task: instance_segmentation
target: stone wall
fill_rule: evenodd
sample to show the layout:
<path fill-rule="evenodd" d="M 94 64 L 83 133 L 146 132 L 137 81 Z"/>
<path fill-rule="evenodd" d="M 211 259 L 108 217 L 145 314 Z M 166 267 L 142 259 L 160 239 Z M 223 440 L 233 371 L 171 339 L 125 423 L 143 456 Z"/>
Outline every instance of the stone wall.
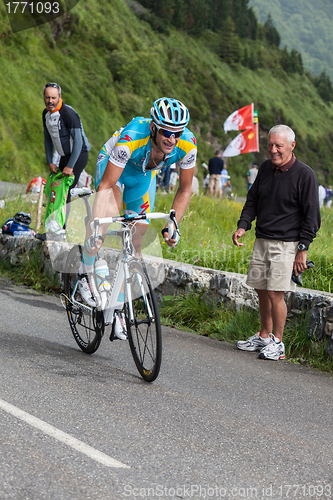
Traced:
<path fill-rule="evenodd" d="M 168 260 L 144 256 L 144 260 L 159 300 L 163 302 L 163 296 L 169 296 L 183 292 L 202 291 L 204 298 L 212 303 L 229 307 L 247 307 L 258 310 L 258 299 L 254 290 L 246 285 L 246 275 L 214 270 Z M 285 298 L 288 310 L 288 317 L 296 322 L 307 316 L 308 320 L 308 333 L 311 338 L 321 342 L 326 340 L 326 353 L 333 358 L 333 294 L 306 289 L 297 288 L 296 292 L 289 292 L 285 294 Z M 63 283 L 63 275 L 67 256 L 73 245 L 68 243 L 52 242 L 42 242 L 33 238 L 16 238 L 0 234 L 0 259 L 9 259 L 12 265 L 16 265 L 23 259 L 34 252 L 38 254 L 41 264 L 41 272 L 56 276 L 61 288 Z M 102 251 L 111 269 L 114 269 L 118 254 L 116 251 L 106 249 Z"/>

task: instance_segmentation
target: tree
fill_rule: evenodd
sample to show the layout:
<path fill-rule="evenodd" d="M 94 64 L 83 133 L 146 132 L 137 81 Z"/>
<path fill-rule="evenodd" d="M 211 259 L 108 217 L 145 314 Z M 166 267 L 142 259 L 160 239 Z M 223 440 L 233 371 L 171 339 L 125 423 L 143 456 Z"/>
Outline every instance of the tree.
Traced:
<path fill-rule="evenodd" d="M 333 88 L 332 83 L 328 75 L 327 74 L 325 69 L 324 69 L 319 77 L 316 78 L 315 85 L 317 89 L 317 91 L 321 98 L 326 102 L 333 102 Z"/>
<path fill-rule="evenodd" d="M 270 45 L 275 45 L 273 46 L 279 47 L 280 43 L 280 35 L 273 23 L 270 12 L 264 25 L 265 29 L 266 39 Z"/>
<path fill-rule="evenodd" d="M 237 33 L 239 37 L 244 38 L 248 37 L 249 27 L 249 10 L 250 10 L 248 6 L 249 0 L 232 0 L 232 18 L 235 24 L 236 33 Z"/>
<path fill-rule="evenodd" d="M 206 5 L 207 3 L 208 9 L 207 28 L 215 32 L 219 32 L 223 23 L 225 19 L 231 15 L 231 5 L 230 0 L 207 0 Z"/>
<path fill-rule="evenodd" d="M 239 39 L 236 33 L 235 25 L 231 17 L 228 17 L 222 25 L 220 37 L 220 49 L 219 54 L 222 60 L 229 64 L 234 64 L 241 60 L 242 50 Z"/>
<path fill-rule="evenodd" d="M 284 47 L 280 53 L 280 64 L 284 71 L 291 73 L 296 73 L 303 74 L 304 70 L 303 65 L 301 54 L 300 54 L 293 48 L 289 54 L 287 47 Z"/>

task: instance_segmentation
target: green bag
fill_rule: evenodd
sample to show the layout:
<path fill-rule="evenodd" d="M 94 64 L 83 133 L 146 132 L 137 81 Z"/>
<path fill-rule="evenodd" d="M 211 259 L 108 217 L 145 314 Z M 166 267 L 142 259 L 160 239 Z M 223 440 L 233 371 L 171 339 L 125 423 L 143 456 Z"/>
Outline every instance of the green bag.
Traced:
<path fill-rule="evenodd" d="M 48 197 L 48 201 L 45 214 L 44 225 L 47 230 L 54 232 L 56 232 L 63 228 L 66 218 L 66 204 L 69 188 L 72 184 L 75 177 L 74 175 L 68 176 L 64 176 L 62 172 L 58 172 L 56 173 L 51 173 L 47 181 L 44 191 Z"/>

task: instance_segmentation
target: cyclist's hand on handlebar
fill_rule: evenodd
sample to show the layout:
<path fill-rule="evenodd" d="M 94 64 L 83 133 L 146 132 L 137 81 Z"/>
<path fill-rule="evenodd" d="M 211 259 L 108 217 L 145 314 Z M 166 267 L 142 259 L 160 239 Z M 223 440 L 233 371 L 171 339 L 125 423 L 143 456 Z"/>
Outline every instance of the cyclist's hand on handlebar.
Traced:
<path fill-rule="evenodd" d="M 178 243 L 180 239 L 180 238 L 177 232 L 175 230 L 170 238 L 168 228 L 164 228 L 162 232 L 164 239 L 166 244 L 172 248 L 174 248 Z"/>
<path fill-rule="evenodd" d="M 242 228 L 238 228 L 235 232 L 232 237 L 233 243 L 237 246 L 242 246 L 246 245 L 244 243 L 240 243 L 239 240 L 244 235 L 246 231 Z"/>
<path fill-rule="evenodd" d="M 92 234 L 85 243 L 84 246 L 86 253 L 91 254 L 91 253 L 94 254 L 98 252 L 98 251 L 101 247 L 104 241 L 104 239 L 102 235 L 98 235 L 97 243 L 95 238 Z"/>

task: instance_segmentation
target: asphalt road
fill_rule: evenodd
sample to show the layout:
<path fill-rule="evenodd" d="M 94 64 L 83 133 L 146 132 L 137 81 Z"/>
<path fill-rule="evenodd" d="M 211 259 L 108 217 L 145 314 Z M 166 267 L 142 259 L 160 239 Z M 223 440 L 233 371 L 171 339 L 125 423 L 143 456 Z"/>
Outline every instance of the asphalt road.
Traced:
<path fill-rule="evenodd" d="M 164 327 L 163 361 L 160 375 L 153 384 L 144 383 L 136 370 L 127 342 L 117 341 L 111 344 L 106 335 L 98 352 L 89 357 L 80 351 L 71 335 L 65 312 L 58 297 L 48 296 L 0 280 L 0 365 L 1 381 L 0 404 L 0 499 L 30 500 L 145 499 L 241 499 L 331 498 L 333 489 L 332 409 L 333 377 L 291 363 L 257 360 L 257 354 L 241 352 L 231 345 Z"/>
<path fill-rule="evenodd" d="M 9 197 L 24 193 L 25 193 L 26 188 L 27 186 L 22 184 L 18 184 L 7 182 L 1 181 L 0 184 L 0 199 Z"/>

